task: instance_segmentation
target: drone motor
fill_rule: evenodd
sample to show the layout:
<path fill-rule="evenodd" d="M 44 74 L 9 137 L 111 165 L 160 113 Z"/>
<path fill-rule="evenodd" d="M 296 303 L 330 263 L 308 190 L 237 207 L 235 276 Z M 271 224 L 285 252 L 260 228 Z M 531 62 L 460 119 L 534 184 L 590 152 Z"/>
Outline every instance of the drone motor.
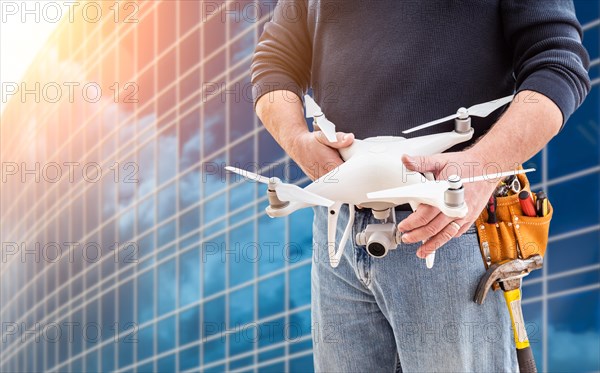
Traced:
<path fill-rule="evenodd" d="M 452 208 L 461 207 L 464 203 L 464 189 L 461 178 L 457 175 L 451 175 L 448 179 L 448 189 L 444 193 L 444 202 L 447 206 Z"/>
<path fill-rule="evenodd" d="M 455 132 L 462 134 L 468 133 L 472 130 L 471 123 L 471 117 L 470 117 L 466 108 L 461 108 L 457 111 L 458 116 L 455 120 Z"/>

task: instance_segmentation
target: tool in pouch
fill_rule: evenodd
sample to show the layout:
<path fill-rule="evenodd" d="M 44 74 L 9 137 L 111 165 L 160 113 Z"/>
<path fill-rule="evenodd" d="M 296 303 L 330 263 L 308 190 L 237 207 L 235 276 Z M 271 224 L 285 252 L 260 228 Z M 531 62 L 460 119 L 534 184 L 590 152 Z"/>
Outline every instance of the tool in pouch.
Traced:
<path fill-rule="evenodd" d="M 512 325 L 520 372 L 537 372 L 535 362 L 528 339 L 521 306 L 521 279 L 533 270 L 541 268 L 548 241 L 549 227 L 553 212 L 552 206 L 543 192 L 537 194 L 530 192 L 530 185 L 526 175 L 520 174 L 500 182 L 494 194 L 476 221 L 481 253 L 487 270 L 480 280 L 474 299 L 475 303 L 482 304 L 490 288 L 503 290 Z"/>

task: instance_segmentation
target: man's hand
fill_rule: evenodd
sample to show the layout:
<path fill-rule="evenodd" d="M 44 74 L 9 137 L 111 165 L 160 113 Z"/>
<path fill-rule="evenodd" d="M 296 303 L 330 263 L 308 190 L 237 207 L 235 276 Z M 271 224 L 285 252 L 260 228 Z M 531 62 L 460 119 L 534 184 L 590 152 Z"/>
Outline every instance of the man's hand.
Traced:
<path fill-rule="evenodd" d="M 301 168 L 306 175 L 313 181 L 321 177 L 329 172 L 343 163 L 343 161 L 337 149 L 344 148 L 350 146 L 354 140 L 354 134 L 338 132 L 336 134 L 338 141 L 333 143 L 328 141 L 323 132 L 319 131 L 314 132 L 306 132 L 297 137 L 291 145 L 289 153 L 291 157 Z"/>
<path fill-rule="evenodd" d="M 558 133 L 562 123 L 562 113 L 556 104 L 544 95 L 531 91 L 520 91 L 507 110 L 489 132 L 485 135 L 472 147 L 462 152 L 440 154 L 427 157 L 404 157 L 403 160 L 407 168 L 421 172 L 430 171 L 439 179 L 446 178 L 452 174 L 459 174 L 463 178 L 504 171 L 514 170 L 516 165 L 525 162 L 543 148 L 552 137 Z M 465 184 L 465 198 L 469 211 L 466 217 L 454 220 L 445 216 L 439 210 L 423 204 L 412 214 L 399 224 L 399 230 L 407 233 L 403 234 L 403 241 L 412 243 L 427 240 L 418 250 L 417 255 L 423 258 L 453 238 L 462 235 L 470 226 L 485 207 L 499 180 L 490 180 Z"/>
<path fill-rule="evenodd" d="M 410 215 L 398 225 L 398 229 L 403 232 L 402 239 L 403 243 L 413 243 L 427 241 L 417 250 L 417 256 L 423 258 L 436 250 L 453 238 L 462 235 L 473 223 L 485 207 L 499 180 L 493 180 L 469 183 L 464 184 L 465 192 L 465 201 L 468 206 L 468 215 L 462 218 L 452 218 L 445 215 L 438 209 L 430 205 L 422 204 Z M 471 149 L 466 151 L 451 153 L 444 153 L 426 157 L 422 156 L 413 157 L 403 156 L 402 161 L 409 170 L 420 172 L 432 172 L 437 180 L 446 179 L 453 174 L 459 174 L 463 179 L 502 171 L 493 165 L 486 165 L 484 159 Z"/>
<path fill-rule="evenodd" d="M 350 146 L 354 140 L 354 134 L 338 132 L 336 136 L 338 141 L 334 143 L 329 142 L 321 131 L 309 132 L 304 115 L 304 110 L 301 99 L 292 92 L 281 90 L 277 90 L 264 95 L 256 102 L 256 112 L 266 128 L 285 151 L 313 181 L 324 175 L 344 162 L 337 150 Z"/>

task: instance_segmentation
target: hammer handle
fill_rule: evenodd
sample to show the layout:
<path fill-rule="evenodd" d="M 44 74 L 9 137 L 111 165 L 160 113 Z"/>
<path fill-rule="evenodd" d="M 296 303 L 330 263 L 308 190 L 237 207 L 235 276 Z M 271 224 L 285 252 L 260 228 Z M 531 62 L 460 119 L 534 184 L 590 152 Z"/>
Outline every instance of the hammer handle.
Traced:
<path fill-rule="evenodd" d="M 516 349 L 519 368 L 520 373 L 537 373 L 537 369 L 534 357 L 530 346 L 523 349 Z"/>
<path fill-rule="evenodd" d="M 518 362 L 521 373 L 537 373 L 537 370 L 534 358 L 527 335 L 521 307 L 521 295 L 520 288 L 510 290 L 506 290 L 504 294 L 511 320 L 513 329 L 517 355 Z"/>

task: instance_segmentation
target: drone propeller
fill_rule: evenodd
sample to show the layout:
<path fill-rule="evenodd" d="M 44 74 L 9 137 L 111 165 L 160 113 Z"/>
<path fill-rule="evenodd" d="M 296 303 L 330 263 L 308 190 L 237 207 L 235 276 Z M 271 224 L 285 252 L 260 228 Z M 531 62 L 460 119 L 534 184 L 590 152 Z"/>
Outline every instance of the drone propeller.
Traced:
<path fill-rule="evenodd" d="M 367 194 L 368 198 L 373 199 L 400 198 L 430 197 L 433 193 L 442 192 L 450 188 L 452 184 L 447 180 L 442 180 L 438 181 L 434 180 L 429 180 L 424 183 L 429 185 L 436 190 L 429 188 L 425 188 L 422 183 L 418 183 L 379 191 L 370 193 Z M 501 178 L 512 175 L 528 173 L 536 170 L 533 168 L 528 169 L 489 174 L 463 179 L 462 178 L 462 183 L 466 183 L 484 181 Z M 449 179 L 459 180 L 461 179 L 453 175 Z"/>
<path fill-rule="evenodd" d="M 314 118 L 316 122 L 316 125 L 323 133 L 330 142 L 337 142 L 337 138 L 336 133 L 335 124 L 328 120 L 323 113 L 321 109 L 311 96 L 305 94 L 306 114 L 306 118 Z"/>
<path fill-rule="evenodd" d="M 276 183 L 277 182 L 276 178 L 270 178 L 245 170 L 229 166 L 226 166 L 225 169 L 231 172 L 237 173 L 247 179 L 252 181 L 256 181 L 264 184 L 268 184 L 272 181 Z"/>
<path fill-rule="evenodd" d="M 270 178 L 241 169 L 229 166 L 224 169 L 239 174 L 247 179 L 269 185 L 269 187 L 276 191 L 278 198 L 283 201 L 297 202 L 306 203 L 312 205 L 331 206 L 334 202 L 328 199 L 306 190 L 294 184 L 284 183 L 277 177 Z"/>
<path fill-rule="evenodd" d="M 404 134 L 411 133 L 426 128 L 457 118 L 465 119 L 470 116 L 482 117 L 486 117 L 499 108 L 509 103 L 513 100 L 514 94 L 503 98 L 475 105 L 467 109 L 461 107 L 456 113 L 443 118 L 420 125 L 407 130 L 403 131 Z"/>

